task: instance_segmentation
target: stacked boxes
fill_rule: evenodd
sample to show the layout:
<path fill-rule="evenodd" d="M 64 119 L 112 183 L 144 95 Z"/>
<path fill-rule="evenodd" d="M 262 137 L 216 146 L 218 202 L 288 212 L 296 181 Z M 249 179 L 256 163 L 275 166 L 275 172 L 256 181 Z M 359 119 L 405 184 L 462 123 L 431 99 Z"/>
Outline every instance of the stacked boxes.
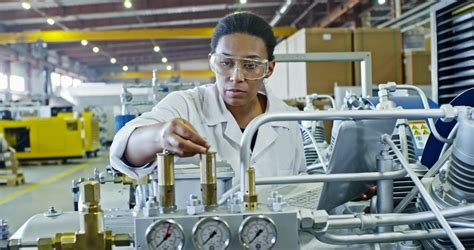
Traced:
<path fill-rule="evenodd" d="M 366 28 L 354 29 L 353 39 L 355 52 L 361 52 L 366 51 L 371 52 L 372 60 L 372 81 L 374 85 L 392 81 L 401 84 L 403 83 L 402 62 L 402 36 L 399 29 L 386 29 Z M 355 65 L 355 81 L 356 85 L 360 85 L 361 81 L 360 72 L 360 66 L 357 62 Z"/>
<path fill-rule="evenodd" d="M 339 85 L 352 85 L 353 81 L 353 72 L 351 63 L 339 62 L 318 62 L 314 63 L 288 63 L 288 69 L 289 75 L 288 80 L 289 98 L 293 98 L 305 96 L 312 93 L 325 94 L 332 94 L 335 82 Z M 326 29 L 312 28 L 310 29 L 301 29 L 287 39 L 288 53 L 303 53 L 326 52 L 351 52 L 352 48 L 351 29 Z"/>
<path fill-rule="evenodd" d="M 429 51 L 423 51 L 404 51 L 404 65 L 405 83 L 409 84 L 418 85 L 431 85 L 431 74 L 430 70 L 431 56 Z"/>

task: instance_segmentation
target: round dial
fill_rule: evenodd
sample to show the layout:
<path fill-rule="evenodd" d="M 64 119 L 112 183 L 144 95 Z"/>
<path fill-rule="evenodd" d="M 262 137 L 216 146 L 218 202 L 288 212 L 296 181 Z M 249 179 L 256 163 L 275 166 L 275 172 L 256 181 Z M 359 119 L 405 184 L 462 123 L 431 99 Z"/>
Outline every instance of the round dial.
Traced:
<path fill-rule="evenodd" d="M 230 242 L 231 235 L 229 227 L 227 223 L 223 220 L 218 217 L 206 217 L 197 222 L 193 228 L 193 238 L 194 246 L 199 249 L 208 249 L 210 250 L 225 249 L 229 246 Z"/>
<path fill-rule="evenodd" d="M 184 241 L 185 239 L 183 230 L 181 226 L 171 219 L 165 219 L 156 221 L 149 226 L 146 231 L 146 238 L 148 245 L 148 249 L 182 249 L 184 245 Z"/>
<path fill-rule="evenodd" d="M 257 215 L 248 217 L 243 221 L 239 228 L 240 239 L 242 244 L 247 248 L 252 249 L 269 249 L 273 247 L 276 242 L 277 238 L 277 230 L 276 226 L 273 221 L 269 218 L 265 216 L 261 215 Z"/>

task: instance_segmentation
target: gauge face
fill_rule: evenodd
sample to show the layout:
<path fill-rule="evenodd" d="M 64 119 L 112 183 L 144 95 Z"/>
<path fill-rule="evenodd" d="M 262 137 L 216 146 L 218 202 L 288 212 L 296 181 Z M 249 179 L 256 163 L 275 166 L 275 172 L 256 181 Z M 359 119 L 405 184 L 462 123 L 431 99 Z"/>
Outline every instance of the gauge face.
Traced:
<path fill-rule="evenodd" d="M 229 246 L 230 242 L 231 235 L 229 227 L 227 223 L 218 217 L 206 217 L 197 222 L 193 229 L 193 238 L 194 246 L 199 249 L 214 250 L 221 249 L 225 249 Z"/>
<path fill-rule="evenodd" d="M 277 238 L 277 230 L 275 225 L 273 221 L 269 218 L 260 214 L 255 216 L 247 217 L 242 223 L 239 229 L 240 239 L 244 247 L 251 249 L 269 249 L 275 245 Z"/>
<path fill-rule="evenodd" d="M 146 237 L 148 245 L 148 249 L 161 249 L 165 250 L 178 249 L 182 249 L 184 245 L 184 241 L 185 239 L 183 230 L 181 226 L 171 219 L 164 220 L 159 220 L 153 223 L 147 228 L 146 233 Z"/>

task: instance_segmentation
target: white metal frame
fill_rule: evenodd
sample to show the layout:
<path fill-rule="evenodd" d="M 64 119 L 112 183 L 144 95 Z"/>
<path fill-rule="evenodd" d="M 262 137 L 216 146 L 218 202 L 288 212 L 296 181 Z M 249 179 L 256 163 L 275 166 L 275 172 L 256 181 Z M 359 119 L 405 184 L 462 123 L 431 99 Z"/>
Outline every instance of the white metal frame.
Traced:
<path fill-rule="evenodd" d="M 362 93 L 363 97 L 370 97 L 372 94 L 372 67 L 371 52 L 330 52 L 328 53 L 315 53 L 293 54 L 279 54 L 275 55 L 276 62 L 348 62 L 356 61 L 354 62 L 360 62 Z"/>

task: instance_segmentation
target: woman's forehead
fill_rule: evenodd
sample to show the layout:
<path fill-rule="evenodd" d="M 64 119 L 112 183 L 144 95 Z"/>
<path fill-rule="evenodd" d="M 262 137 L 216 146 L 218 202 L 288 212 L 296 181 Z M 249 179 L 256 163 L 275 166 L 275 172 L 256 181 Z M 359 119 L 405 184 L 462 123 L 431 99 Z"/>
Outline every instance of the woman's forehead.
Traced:
<path fill-rule="evenodd" d="M 216 53 L 224 54 L 232 56 L 247 58 L 260 58 L 265 59 L 268 57 L 266 47 L 264 41 L 260 38 L 252 35 L 239 33 L 236 33 L 223 36 L 219 39 L 216 49 Z"/>

